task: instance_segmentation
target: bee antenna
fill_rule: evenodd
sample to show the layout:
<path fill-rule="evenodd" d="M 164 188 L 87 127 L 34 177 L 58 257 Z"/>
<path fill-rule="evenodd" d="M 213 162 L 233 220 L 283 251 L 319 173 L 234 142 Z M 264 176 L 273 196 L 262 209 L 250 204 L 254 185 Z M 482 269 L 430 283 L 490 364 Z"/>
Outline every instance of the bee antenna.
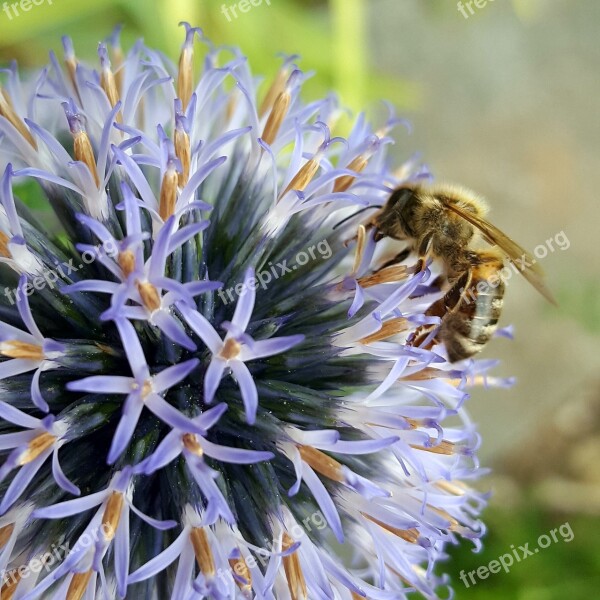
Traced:
<path fill-rule="evenodd" d="M 369 210 L 375 208 L 379 209 L 383 208 L 383 205 L 374 205 L 372 206 L 364 207 L 341 221 L 334 226 L 333 229 L 334 230 L 343 224 L 351 219 L 367 210 Z"/>

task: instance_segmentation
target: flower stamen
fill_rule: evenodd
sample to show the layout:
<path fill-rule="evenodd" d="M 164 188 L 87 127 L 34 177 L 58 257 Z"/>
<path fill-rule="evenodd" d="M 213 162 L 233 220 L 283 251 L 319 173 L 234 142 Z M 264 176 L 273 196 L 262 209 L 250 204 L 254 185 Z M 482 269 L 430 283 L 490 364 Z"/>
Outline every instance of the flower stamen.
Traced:
<path fill-rule="evenodd" d="M 109 498 L 102 519 L 102 530 L 104 535 L 105 541 L 109 542 L 114 538 L 120 521 L 124 501 L 123 494 L 119 492 L 113 492 Z"/>
<path fill-rule="evenodd" d="M 151 312 L 154 312 L 160 309 L 161 305 L 161 297 L 156 287 L 151 282 L 143 282 L 137 281 L 137 288 L 143 303 L 147 310 Z"/>
<path fill-rule="evenodd" d="M 37 144 L 32 135 L 29 129 L 21 118 L 17 114 L 14 109 L 12 101 L 7 91 L 0 85 L 0 115 L 8 120 L 30 144 L 37 151 Z"/>
<path fill-rule="evenodd" d="M 284 65 L 278 72 L 276 77 L 269 88 L 262 102 L 258 113 L 260 117 L 264 116 L 274 105 L 276 100 L 285 89 L 285 86 L 291 71 L 290 67 L 288 65 Z"/>
<path fill-rule="evenodd" d="M 44 432 L 34 438 L 30 441 L 26 450 L 20 455 L 17 465 L 22 466 L 31 462 L 39 456 L 56 442 L 57 437 L 47 432 Z"/>
<path fill-rule="evenodd" d="M 45 360 L 45 355 L 42 346 L 16 340 L 8 340 L 10 341 L 0 342 L 0 354 L 7 357 L 17 359 L 24 359 L 40 361 Z"/>
<path fill-rule="evenodd" d="M 20 573 L 20 567 L 4 573 L 3 574 L 3 578 L 6 582 L 0 589 L 0 597 L 3 600 L 12 600 L 22 577 Z"/>
<path fill-rule="evenodd" d="M 237 576 L 235 579 L 238 586 L 245 595 L 249 595 L 252 590 L 252 576 L 247 564 L 243 557 L 233 558 L 229 559 L 229 563 L 232 570 Z"/>
<path fill-rule="evenodd" d="M 159 216 L 165 221 L 174 214 L 177 198 L 177 194 L 179 182 L 179 174 L 172 162 L 167 169 L 163 177 L 160 193 L 159 204 Z"/>
<path fill-rule="evenodd" d="M 283 564 L 290 593 L 292 600 L 305 600 L 308 598 L 307 593 L 307 587 L 300 563 L 298 551 L 296 549 L 293 553 L 283 557 Z M 294 540 L 284 531 L 282 543 L 282 549 L 285 551 L 293 546 Z"/>
<path fill-rule="evenodd" d="M 279 199 L 285 196 L 290 190 L 304 191 L 305 189 L 315 176 L 320 166 L 320 156 L 308 160 L 299 170 L 282 193 L 280 194 Z"/>
<path fill-rule="evenodd" d="M 4 548 L 4 547 L 10 538 L 13 532 L 15 527 L 15 523 L 11 523 L 0 528 L 0 550 Z"/>
<path fill-rule="evenodd" d="M 311 446 L 298 446 L 298 450 L 303 461 L 304 461 L 317 472 L 330 479 L 337 482 L 343 482 L 345 479 L 342 473 L 342 466 L 339 462 Z"/>
<path fill-rule="evenodd" d="M 8 245 L 10 239 L 4 232 L 0 231 L 0 255 L 6 258 L 11 258 L 11 254 L 9 250 Z"/>
<path fill-rule="evenodd" d="M 86 572 L 78 573 L 74 574 L 68 589 L 66 596 L 66 600 L 81 600 L 86 590 L 92 574 L 92 570 L 91 569 Z"/>
<path fill-rule="evenodd" d="M 401 529 L 394 527 L 373 517 L 361 511 L 362 516 L 389 532 L 406 541 L 410 543 L 417 543 L 420 536 L 419 531 L 415 528 L 405 529 Z"/>
<path fill-rule="evenodd" d="M 359 343 L 367 344 L 386 339 L 404 331 L 408 328 L 408 322 L 406 318 L 401 317 L 397 317 L 384 322 L 380 330 L 361 339 Z"/>
<path fill-rule="evenodd" d="M 350 175 L 343 175 L 335 180 L 333 192 L 344 192 L 349 189 L 356 179 L 356 176 Z M 358 175 L 365 169 L 368 164 L 369 158 L 363 155 L 360 155 L 351 161 L 346 168 L 347 169 L 353 171 Z"/>
<path fill-rule="evenodd" d="M 195 434 L 187 433 L 182 436 L 182 441 L 186 449 L 197 456 L 202 457 L 204 453 L 203 449 Z"/>
<path fill-rule="evenodd" d="M 226 360 L 234 359 L 240 354 L 241 348 L 241 344 L 233 338 L 228 338 L 225 342 L 222 349 L 219 354 L 220 357 Z"/>
<path fill-rule="evenodd" d="M 190 533 L 190 537 L 199 569 L 203 573 L 205 577 L 213 577 L 216 572 L 214 557 L 211 549 L 209 543 L 205 528 L 201 527 L 194 527 Z"/>
<path fill-rule="evenodd" d="M 276 99 L 271 112 L 267 120 L 263 133 L 261 137 L 266 144 L 271 145 L 276 138 L 284 119 L 288 112 L 291 101 L 291 93 L 286 89 L 279 94 Z"/>
<path fill-rule="evenodd" d="M 136 267 L 135 257 L 134 253 L 130 250 L 126 250 L 119 253 L 117 260 L 120 267 L 125 277 L 126 278 L 134 272 Z"/>

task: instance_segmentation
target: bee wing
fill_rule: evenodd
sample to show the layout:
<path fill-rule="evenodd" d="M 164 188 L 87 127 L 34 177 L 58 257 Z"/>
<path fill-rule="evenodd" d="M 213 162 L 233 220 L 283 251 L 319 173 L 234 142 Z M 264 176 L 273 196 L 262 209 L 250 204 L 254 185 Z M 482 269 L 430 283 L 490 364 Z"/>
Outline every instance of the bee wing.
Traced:
<path fill-rule="evenodd" d="M 536 259 L 529 254 L 526 250 L 499 229 L 484 219 L 468 211 L 462 209 L 455 204 L 444 202 L 445 206 L 449 209 L 462 217 L 478 229 L 484 236 L 489 243 L 498 246 L 513 265 L 515 265 L 522 275 L 550 302 L 555 305 L 557 304 L 552 294 L 546 285 L 543 278 L 543 272 Z"/>

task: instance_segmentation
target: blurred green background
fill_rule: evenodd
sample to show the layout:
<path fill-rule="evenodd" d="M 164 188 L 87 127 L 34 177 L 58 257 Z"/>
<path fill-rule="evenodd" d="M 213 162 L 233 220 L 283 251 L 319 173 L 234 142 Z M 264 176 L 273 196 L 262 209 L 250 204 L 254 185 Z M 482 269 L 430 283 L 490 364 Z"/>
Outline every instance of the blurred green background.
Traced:
<path fill-rule="evenodd" d="M 503 324 L 515 324 L 516 341 L 498 340 L 489 346 L 485 355 L 503 359 L 497 374 L 518 376 L 517 387 L 511 390 L 474 390 L 469 406 L 482 432 L 481 462 L 495 473 L 479 485 L 494 492 L 485 516 L 489 527 L 482 553 L 473 555 L 467 543 L 453 550 L 446 570 L 452 575 L 458 599 L 508 598 L 519 600 L 587 599 L 600 597 L 600 351 L 599 156 L 600 43 L 600 2 L 593 0 L 494 0 L 465 18 L 452 0 L 270 0 L 228 21 L 221 7 L 237 4 L 230 0 L 142 0 L 116 1 L 48 0 L 11 19 L 0 11 L 0 64 L 16 58 L 22 68 L 43 65 L 50 47 L 60 53 L 60 35 L 71 34 L 79 57 L 94 60 L 97 42 L 106 37 L 116 23 L 124 23 L 123 44 L 127 47 L 139 36 L 177 59 L 182 37 L 178 22 L 183 19 L 201 26 L 213 42 L 239 45 L 250 59 L 253 71 L 271 77 L 278 68 L 277 52 L 302 54 L 301 68 L 317 72 L 306 87 L 307 98 L 335 89 L 350 109 L 381 113 L 380 98 L 390 100 L 415 126 L 411 137 L 401 133 L 394 153 L 399 162 L 419 150 L 437 178 L 460 182 L 481 192 L 490 201 L 493 221 L 530 249 L 564 230 L 571 247 L 548 254 L 543 266 L 561 304 L 557 310 L 546 305 L 524 282 L 510 280 Z M 467 589 L 457 577 L 461 569 L 472 570 L 525 543 L 535 546 L 537 538 L 568 521 L 575 536 L 569 544 L 560 540 L 506 572 L 494 574 Z"/>

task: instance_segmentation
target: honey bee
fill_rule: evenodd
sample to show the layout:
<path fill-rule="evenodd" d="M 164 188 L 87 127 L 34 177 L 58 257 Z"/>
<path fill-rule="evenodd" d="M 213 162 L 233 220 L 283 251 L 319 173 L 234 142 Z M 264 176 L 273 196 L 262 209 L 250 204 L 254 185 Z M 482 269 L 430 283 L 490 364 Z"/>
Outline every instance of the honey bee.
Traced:
<path fill-rule="evenodd" d="M 503 304 L 505 284 L 502 274 L 506 258 L 551 304 L 555 302 L 543 279 L 543 274 L 535 259 L 518 244 L 484 218 L 487 211 L 485 204 L 471 191 L 448 185 L 429 187 L 418 185 L 402 185 L 393 191 L 386 203 L 365 226 L 375 229 L 374 239 L 378 241 L 387 237 L 406 242 L 408 250 L 418 254 L 417 270 L 424 268 L 428 258 L 438 259 L 443 267 L 441 286 L 446 292 L 444 296 L 432 304 L 425 314 L 440 317 L 442 324 L 434 326 L 420 326 L 409 340 L 412 345 L 420 345 L 428 340 L 427 348 L 438 342 L 444 342 L 451 363 L 468 358 L 480 352 L 496 331 Z M 472 245 L 480 237 L 493 247 L 487 249 L 475 249 Z"/>

